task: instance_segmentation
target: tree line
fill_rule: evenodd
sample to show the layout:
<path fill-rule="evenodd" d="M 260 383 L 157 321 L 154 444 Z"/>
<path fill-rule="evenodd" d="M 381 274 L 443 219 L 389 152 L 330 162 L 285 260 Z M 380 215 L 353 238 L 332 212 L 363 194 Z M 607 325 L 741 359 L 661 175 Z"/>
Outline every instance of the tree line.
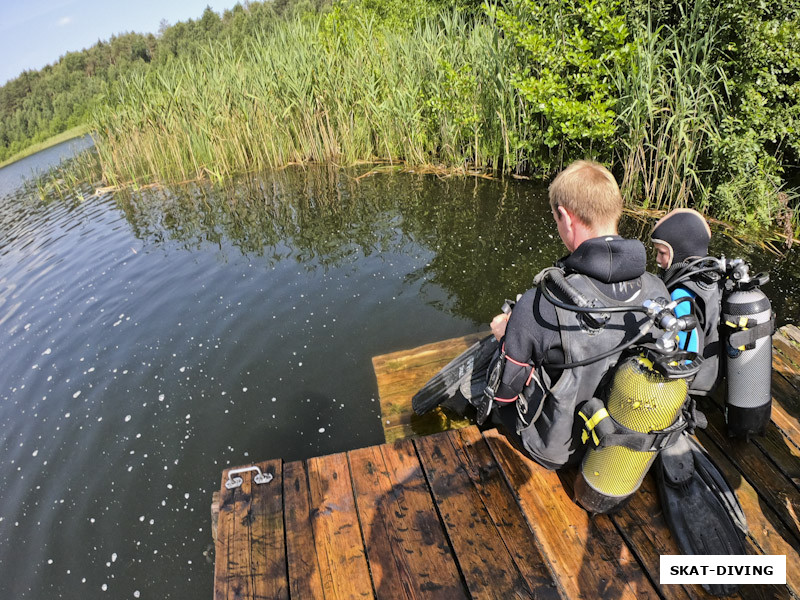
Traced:
<path fill-rule="evenodd" d="M 331 0 L 275 0 L 271 2 L 255 2 L 237 5 L 219 15 L 208 6 L 199 19 L 191 19 L 171 25 L 163 20 L 157 34 L 128 32 L 113 36 L 108 41 L 100 40 L 90 48 L 67 53 L 56 62 L 39 70 L 26 70 L 0 88 L 0 162 L 27 147 L 78 125 L 88 123 L 92 110 L 105 91 L 122 78 L 163 65 L 179 56 L 192 57 L 210 43 L 223 37 L 237 46 L 270 21 L 295 12 L 318 11 Z"/>

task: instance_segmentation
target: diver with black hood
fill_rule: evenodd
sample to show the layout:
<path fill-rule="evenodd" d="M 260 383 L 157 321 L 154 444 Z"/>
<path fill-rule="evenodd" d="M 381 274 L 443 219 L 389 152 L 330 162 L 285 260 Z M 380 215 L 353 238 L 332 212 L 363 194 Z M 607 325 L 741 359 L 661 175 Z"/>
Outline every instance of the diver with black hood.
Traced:
<path fill-rule="evenodd" d="M 676 315 L 681 316 L 693 313 L 697 315 L 700 325 L 694 331 L 682 333 L 679 342 L 682 348 L 700 353 L 704 358 L 700 371 L 693 379 L 690 388 L 691 394 L 706 395 L 713 393 L 718 384 L 720 343 L 719 333 L 723 278 L 718 270 L 685 269 L 691 263 L 707 257 L 711 233 L 709 225 L 700 213 L 692 209 L 680 208 L 669 212 L 655 224 L 651 237 L 656 253 L 656 262 L 663 271 L 661 276 L 671 294 L 671 298 L 679 302 L 675 308 Z M 686 277 L 679 276 L 685 271 Z"/>

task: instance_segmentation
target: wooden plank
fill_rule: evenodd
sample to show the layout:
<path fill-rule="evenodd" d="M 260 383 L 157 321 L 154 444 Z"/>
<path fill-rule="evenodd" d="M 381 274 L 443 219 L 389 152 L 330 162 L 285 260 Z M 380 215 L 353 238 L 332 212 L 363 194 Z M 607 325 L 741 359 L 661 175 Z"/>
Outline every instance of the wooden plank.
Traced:
<path fill-rule="evenodd" d="M 558 475 L 539 466 L 527 458 L 496 430 L 484 432 L 492 452 L 535 535 L 563 596 L 569 598 L 603 599 L 642 598 L 659 598 L 657 592 L 632 553 L 608 517 L 604 515 L 590 517 L 584 510 L 574 503 Z M 567 472 L 566 478 L 574 477 L 574 472 Z"/>
<path fill-rule="evenodd" d="M 736 488 L 740 479 L 744 478 L 757 490 L 763 502 L 769 506 L 783 521 L 788 528 L 798 530 L 797 516 L 800 515 L 800 493 L 792 480 L 786 477 L 760 449 L 753 444 L 742 440 L 728 438 L 725 434 L 725 426 L 721 410 L 715 408 L 705 412 L 710 425 L 704 430 L 698 430 L 697 437 L 707 449 L 713 444 L 724 449 L 726 455 L 736 466 L 739 472 L 735 479 L 728 481 Z"/>
<path fill-rule="evenodd" d="M 482 332 L 424 345 L 417 348 L 376 356 L 372 360 L 377 382 L 381 406 L 382 421 L 386 441 L 390 442 L 408 437 L 464 427 L 470 424 L 468 420 L 440 408 L 422 416 L 415 415 L 411 406 L 411 398 L 432 377 L 449 362 L 477 341 L 486 336 L 488 332 Z"/>
<path fill-rule="evenodd" d="M 217 536 L 217 532 L 219 516 L 220 498 L 220 490 L 216 490 L 212 493 L 211 516 L 211 526 L 212 540 L 216 543 Z"/>
<path fill-rule="evenodd" d="M 224 485 L 228 471 L 223 472 L 216 564 L 215 599 L 265 598 L 288 599 L 288 588 L 284 540 L 281 460 L 275 460 L 256 464 L 263 472 L 273 474 L 273 481 L 256 485 L 252 480 L 253 473 L 242 473 L 242 486 L 228 491 Z"/>
<path fill-rule="evenodd" d="M 359 518 L 365 541 L 370 570 L 378 599 L 423 598 L 456 600 L 467 596 L 451 550 L 435 508 L 412 442 L 407 440 L 390 445 L 376 446 L 348 452 Z"/>
<path fill-rule="evenodd" d="M 657 583 L 660 579 L 660 556 L 681 554 L 664 519 L 654 479 L 650 473 L 645 478 L 640 488 L 627 504 L 617 514 L 609 516 L 615 526 L 639 559 L 652 581 Z M 660 587 L 660 591 L 665 599 L 706 598 L 713 598 L 700 586 L 665 585 Z"/>
<path fill-rule="evenodd" d="M 791 526 L 787 526 L 774 510 L 764 501 L 761 495 L 748 479 L 742 476 L 728 449 L 706 438 L 701 441 L 713 461 L 729 483 L 734 488 L 747 519 L 750 541 L 757 549 L 759 553 L 767 555 L 786 555 L 786 564 L 787 584 L 795 598 L 800 597 L 800 542 L 796 533 L 800 530 L 800 521 L 796 518 Z M 784 586 L 742 586 L 742 588 L 754 588 L 762 592 L 766 590 L 772 592 L 766 597 L 775 598 L 783 598 L 787 596 Z"/>
<path fill-rule="evenodd" d="M 531 594 L 489 513 L 458 455 L 461 449 L 460 439 L 448 432 L 417 439 L 416 444 L 440 513 L 444 522 L 471 595 L 480 598 L 526 598 Z"/>
<path fill-rule="evenodd" d="M 784 335 L 795 343 L 800 345 L 800 328 L 794 325 L 790 324 L 784 326 L 779 329 Z"/>
<path fill-rule="evenodd" d="M 774 354 L 781 356 L 791 371 L 796 372 L 800 369 L 800 348 L 793 342 L 785 336 L 781 330 L 780 330 L 773 335 L 772 341 Z"/>
<path fill-rule="evenodd" d="M 312 526 L 320 571 L 324 597 L 328 599 L 361 598 L 374 598 L 373 590 L 365 555 L 365 551 L 356 511 L 349 469 L 346 454 L 341 453 L 307 460 L 310 505 L 312 510 Z"/>
<path fill-rule="evenodd" d="M 793 484 L 800 491 L 800 450 L 776 423 L 779 419 L 774 419 L 768 426 L 766 436 L 753 438 L 751 442 L 762 451 Z M 778 414 L 773 410 L 773 418 Z"/>
<path fill-rule="evenodd" d="M 536 598 L 558 598 L 557 586 L 545 560 L 542 556 L 541 549 L 503 475 L 500 467 L 495 460 L 487 442 L 477 427 L 473 426 L 458 431 L 462 449 L 461 458 L 468 474 L 479 493 L 497 528 L 517 567 Z"/>
<path fill-rule="evenodd" d="M 800 423 L 798 419 L 797 413 L 793 413 L 787 410 L 787 406 L 791 406 L 791 402 L 787 402 L 787 398 L 792 398 L 794 394 L 798 394 L 783 376 L 777 373 L 773 373 L 772 382 L 772 394 L 773 402 L 771 416 L 772 421 L 791 442 L 800 448 Z"/>
<path fill-rule="evenodd" d="M 233 516 L 235 508 L 235 503 L 244 501 L 241 494 L 236 494 L 236 490 L 227 490 L 223 484 L 227 479 L 227 470 L 222 473 L 222 486 L 220 492 L 220 499 L 216 541 L 215 546 L 215 572 L 214 595 L 215 600 L 226 600 L 229 596 L 229 589 L 241 589 L 242 585 L 246 585 L 246 581 L 240 583 L 229 571 L 229 566 L 233 560 L 234 546 L 234 523 Z"/>
<path fill-rule="evenodd" d="M 535 537 L 530 529 L 487 444 L 477 427 L 473 426 L 448 434 L 450 445 L 442 444 L 437 448 L 445 453 L 439 457 L 436 444 L 426 453 L 434 466 L 429 471 L 447 468 L 441 459 L 458 465 L 455 472 L 447 477 L 457 476 L 458 481 L 443 481 L 445 490 L 451 494 L 458 493 L 459 486 L 467 490 L 474 489 L 473 500 L 481 512 L 481 516 L 496 533 L 503 545 L 501 553 L 505 559 L 506 552 L 512 564 L 519 574 L 534 598 L 558 598 L 558 590 L 538 547 Z M 464 529 L 473 527 L 468 520 L 451 533 L 451 538 L 463 538 Z M 428 440 L 417 440 L 416 443 L 419 449 Z M 482 544 L 488 539 L 483 536 L 477 536 Z M 476 573 L 472 572 L 466 578 L 474 577 Z M 453 523 L 453 517 L 445 522 Z M 440 508 L 445 502 L 439 502 Z"/>
<path fill-rule="evenodd" d="M 324 599 L 321 576 L 312 524 L 312 510 L 309 497 L 308 480 L 305 461 L 297 461 L 284 465 L 284 490 L 287 563 L 291 598 L 317 600 Z"/>

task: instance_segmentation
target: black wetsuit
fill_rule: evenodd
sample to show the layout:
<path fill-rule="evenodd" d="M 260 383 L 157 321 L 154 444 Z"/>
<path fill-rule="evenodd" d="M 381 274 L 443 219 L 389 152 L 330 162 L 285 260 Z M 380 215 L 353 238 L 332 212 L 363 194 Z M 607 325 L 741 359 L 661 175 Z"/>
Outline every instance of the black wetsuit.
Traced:
<path fill-rule="evenodd" d="M 503 342 L 507 358 L 500 387 L 497 391 L 498 408 L 495 419 L 500 418 L 508 430 L 517 432 L 526 449 L 537 461 L 549 468 L 558 468 L 575 461 L 577 445 L 570 438 L 577 404 L 589 400 L 596 391 L 584 389 L 579 382 L 570 382 L 569 392 L 561 385 L 562 397 L 553 393 L 563 370 L 549 365 L 573 361 L 578 357 L 590 357 L 619 344 L 620 340 L 632 338 L 638 332 L 638 323 L 630 313 L 615 313 L 613 325 L 581 339 L 580 331 L 570 333 L 570 340 L 582 347 L 565 353 L 561 326 L 566 316 L 544 298 L 536 287 L 522 295 L 513 309 Z M 667 290 L 656 276 L 645 272 L 646 252 L 642 242 L 614 236 L 589 239 L 557 264 L 569 275 L 585 276 L 573 280 L 590 290 L 589 300 L 604 296 L 601 300 L 640 305 L 646 298 L 669 297 Z M 515 400 L 529 382 L 534 368 L 547 394 L 542 405 L 540 392 L 537 398 L 530 398 L 528 410 L 517 412 Z M 618 358 L 618 354 L 592 366 L 571 370 L 570 376 L 591 380 L 590 388 Z M 581 398 L 564 398 L 562 393 L 587 395 Z M 547 432 L 548 428 L 558 428 L 558 432 Z"/>

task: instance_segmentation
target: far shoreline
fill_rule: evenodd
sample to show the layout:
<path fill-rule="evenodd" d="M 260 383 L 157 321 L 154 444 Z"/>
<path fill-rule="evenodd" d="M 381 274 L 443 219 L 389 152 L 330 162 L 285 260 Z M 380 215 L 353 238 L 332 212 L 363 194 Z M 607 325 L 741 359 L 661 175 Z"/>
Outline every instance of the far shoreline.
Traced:
<path fill-rule="evenodd" d="M 0 168 L 6 167 L 13 163 L 53 146 L 82 136 L 90 132 L 91 128 L 87 124 L 82 124 L 55 135 L 41 142 L 31 145 L 0 163 Z"/>

